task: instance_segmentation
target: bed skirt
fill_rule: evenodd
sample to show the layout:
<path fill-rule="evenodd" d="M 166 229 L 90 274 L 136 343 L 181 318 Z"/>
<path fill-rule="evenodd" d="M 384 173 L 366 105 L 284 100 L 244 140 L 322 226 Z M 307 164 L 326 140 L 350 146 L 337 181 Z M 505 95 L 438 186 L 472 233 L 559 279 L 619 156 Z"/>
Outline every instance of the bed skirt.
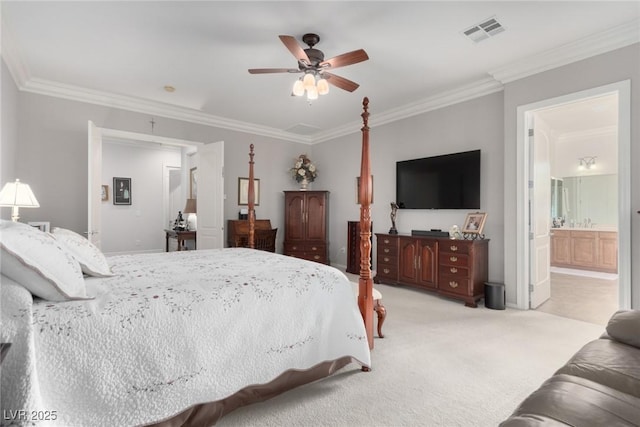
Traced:
<path fill-rule="evenodd" d="M 288 370 L 269 383 L 249 386 L 226 398 L 218 401 L 205 403 L 196 405 L 164 421 L 147 425 L 155 427 L 203 427 L 215 425 L 221 418 L 240 407 L 267 400 L 294 388 L 320 379 L 331 375 L 351 362 L 362 364 L 351 357 L 347 356 L 331 361 L 324 362 L 306 370 Z"/>

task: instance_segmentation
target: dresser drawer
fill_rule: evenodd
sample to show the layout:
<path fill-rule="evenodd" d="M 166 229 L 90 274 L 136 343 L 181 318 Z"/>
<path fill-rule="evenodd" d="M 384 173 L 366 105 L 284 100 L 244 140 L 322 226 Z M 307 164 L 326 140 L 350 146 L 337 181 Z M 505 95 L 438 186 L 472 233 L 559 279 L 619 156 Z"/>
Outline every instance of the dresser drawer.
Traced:
<path fill-rule="evenodd" d="M 384 245 L 380 246 L 380 244 L 377 249 L 377 254 L 379 258 L 385 256 L 394 257 L 394 259 L 397 255 L 397 246 L 393 245 L 394 246 L 388 245 Z"/>
<path fill-rule="evenodd" d="M 453 293 L 461 295 L 472 295 L 471 289 L 471 280 L 467 278 L 463 278 L 458 276 L 453 276 L 441 273 L 439 277 L 438 288 L 441 291 Z"/>
<path fill-rule="evenodd" d="M 441 252 L 439 258 L 439 264 L 442 266 L 452 266 L 469 267 L 469 256 L 465 254 L 451 253 L 447 253 Z"/>
<path fill-rule="evenodd" d="M 383 277 L 391 279 L 396 280 L 398 273 L 397 269 L 397 265 L 384 264 L 378 263 L 376 267 L 376 270 L 377 276 Z"/>
<path fill-rule="evenodd" d="M 465 266 L 441 265 L 440 264 L 439 269 L 440 273 L 461 278 L 469 278 L 470 276 L 469 268 Z"/>
<path fill-rule="evenodd" d="M 453 240 L 444 242 L 440 241 L 439 244 L 440 252 L 442 253 L 447 252 L 445 253 L 462 254 L 469 254 L 470 249 L 471 245 L 467 242 Z"/>
<path fill-rule="evenodd" d="M 377 259 L 377 263 L 380 264 L 384 264 L 397 265 L 397 257 L 395 254 L 391 255 L 383 253 L 379 253 L 382 251 L 378 250 Z"/>
<path fill-rule="evenodd" d="M 322 253 L 322 254 L 326 253 L 326 245 L 324 244 L 318 244 L 310 243 L 305 245 L 305 250 L 306 252 L 317 253 Z"/>
<path fill-rule="evenodd" d="M 378 241 L 377 242 L 379 247 L 382 246 L 393 246 L 395 247 L 397 243 L 397 238 L 393 238 L 386 236 L 382 236 L 384 237 L 378 237 Z"/>
<path fill-rule="evenodd" d="M 328 264 L 327 259 L 325 253 L 320 253 L 306 252 L 301 258 L 311 261 L 320 262 L 318 263 Z"/>
<path fill-rule="evenodd" d="M 284 251 L 287 253 L 305 252 L 320 253 L 326 253 L 326 245 L 323 243 L 318 243 L 318 244 L 306 242 L 302 243 L 294 242 L 286 242 L 284 245 Z"/>

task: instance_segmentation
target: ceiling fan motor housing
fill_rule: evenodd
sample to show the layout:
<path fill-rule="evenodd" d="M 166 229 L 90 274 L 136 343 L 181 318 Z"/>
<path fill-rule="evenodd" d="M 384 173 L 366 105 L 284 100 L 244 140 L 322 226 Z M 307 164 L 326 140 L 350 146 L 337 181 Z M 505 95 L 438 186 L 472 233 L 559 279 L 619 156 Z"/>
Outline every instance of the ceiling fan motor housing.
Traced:
<path fill-rule="evenodd" d="M 309 48 L 304 50 L 308 57 L 310 61 L 312 66 L 316 66 L 321 62 L 324 60 L 324 56 L 323 52 L 317 49 L 311 48 Z"/>

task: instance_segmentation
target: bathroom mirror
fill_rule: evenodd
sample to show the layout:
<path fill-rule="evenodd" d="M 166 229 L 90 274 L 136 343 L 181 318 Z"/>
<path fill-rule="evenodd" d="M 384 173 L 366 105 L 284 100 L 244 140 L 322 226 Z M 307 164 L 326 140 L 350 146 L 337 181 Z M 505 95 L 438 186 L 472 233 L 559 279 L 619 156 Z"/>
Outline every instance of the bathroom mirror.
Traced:
<path fill-rule="evenodd" d="M 618 174 L 608 174 L 606 175 L 597 175 L 565 177 L 561 180 L 556 180 L 555 186 L 558 191 L 556 195 L 556 208 L 554 212 L 554 183 L 552 179 L 552 218 L 564 215 L 566 219 L 565 226 L 583 226 L 588 218 L 595 228 L 602 227 L 617 227 L 618 221 Z"/>

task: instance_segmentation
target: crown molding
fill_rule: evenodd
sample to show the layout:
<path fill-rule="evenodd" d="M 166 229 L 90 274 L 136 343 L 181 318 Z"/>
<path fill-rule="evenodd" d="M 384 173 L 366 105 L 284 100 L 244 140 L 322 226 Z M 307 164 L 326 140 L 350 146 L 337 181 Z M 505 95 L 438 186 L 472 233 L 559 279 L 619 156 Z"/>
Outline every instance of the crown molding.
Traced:
<path fill-rule="evenodd" d="M 15 83 L 18 88 L 24 87 L 30 76 L 28 69 L 21 57 L 10 28 L 6 23 L 4 19 L 4 14 L 0 18 L 0 34 L 0 49 L 1 55 Z"/>
<path fill-rule="evenodd" d="M 100 91 L 31 77 L 27 66 L 22 60 L 9 28 L 2 22 L 1 54 L 19 90 L 32 93 L 110 107 L 198 124 L 263 136 L 303 144 L 313 144 L 323 142 L 360 131 L 361 124 L 358 120 L 339 127 L 310 135 L 301 135 L 266 126 L 226 118 L 209 114 L 198 110 L 117 94 Z M 640 42 L 640 20 L 636 19 L 627 23 L 562 46 L 501 67 L 489 72 L 490 77 L 447 91 L 407 105 L 371 115 L 370 126 L 379 126 L 431 111 L 503 90 L 503 84 L 541 72 L 636 43 Z"/>
<path fill-rule="evenodd" d="M 560 133 L 557 138 L 559 142 L 567 142 L 575 139 L 582 140 L 589 138 L 613 136 L 617 135 L 618 131 L 618 125 L 612 125 L 593 129 L 589 129 L 571 132 Z"/>
<path fill-rule="evenodd" d="M 310 143 L 310 138 L 282 131 L 278 129 L 216 116 L 197 110 L 134 97 L 100 91 L 37 78 L 31 78 L 20 88 L 22 91 L 43 95 L 115 108 L 194 123 L 264 136 L 301 143 Z"/>
<path fill-rule="evenodd" d="M 640 20 L 636 19 L 618 26 L 584 38 L 526 58 L 495 69 L 488 73 L 496 80 L 504 84 L 555 68 L 624 47 L 640 42 Z"/>
<path fill-rule="evenodd" d="M 371 127 L 379 126 L 411 117 L 483 96 L 503 90 L 503 85 L 489 77 L 480 80 L 467 85 L 443 92 L 422 100 L 400 107 L 380 113 L 375 114 L 371 114 L 370 123 Z M 313 143 L 323 142 L 359 131 L 361 127 L 361 122 L 357 121 L 353 121 L 343 126 L 325 132 L 321 132 L 315 135 Z"/>

